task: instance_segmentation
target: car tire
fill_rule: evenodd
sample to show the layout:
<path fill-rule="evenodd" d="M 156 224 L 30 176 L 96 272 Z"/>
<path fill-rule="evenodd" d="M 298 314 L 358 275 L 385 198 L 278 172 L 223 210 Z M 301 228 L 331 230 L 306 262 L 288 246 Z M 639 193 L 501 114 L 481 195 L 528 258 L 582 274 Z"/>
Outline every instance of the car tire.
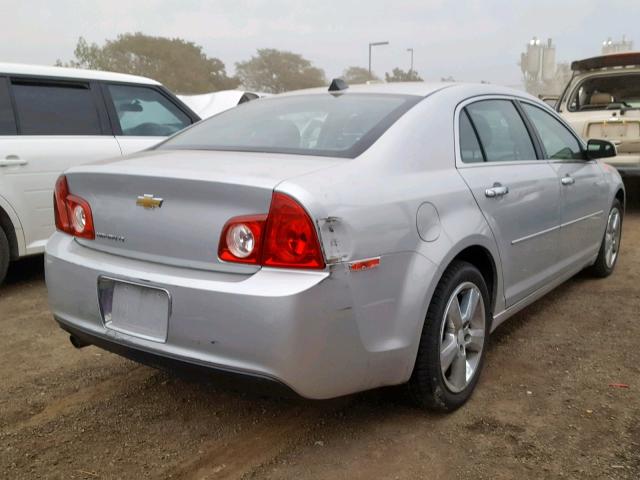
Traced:
<path fill-rule="evenodd" d="M 610 275 L 615 268 L 619 255 L 619 251 L 621 240 L 623 216 L 623 209 L 621 203 L 616 198 L 612 205 L 608 215 L 605 230 L 597 258 L 595 262 L 590 268 L 590 272 L 594 277 L 604 278 Z"/>
<path fill-rule="evenodd" d="M 480 271 L 470 263 L 462 261 L 454 261 L 444 273 L 433 295 L 425 320 L 413 373 L 407 385 L 410 397 L 420 407 L 439 411 L 450 412 L 462 406 L 471 396 L 480 376 L 486 354 L 491 323 L 491 303 L 486 284 Z M 475 311 L 467 307 L 477 301 Z"/>
<path fill-rule="evenodd" d="M 0 227 L 0 285 L 3 283 L 7 273 L 10 259 L 10 249 L 8 240 L 4 230 Z"/>

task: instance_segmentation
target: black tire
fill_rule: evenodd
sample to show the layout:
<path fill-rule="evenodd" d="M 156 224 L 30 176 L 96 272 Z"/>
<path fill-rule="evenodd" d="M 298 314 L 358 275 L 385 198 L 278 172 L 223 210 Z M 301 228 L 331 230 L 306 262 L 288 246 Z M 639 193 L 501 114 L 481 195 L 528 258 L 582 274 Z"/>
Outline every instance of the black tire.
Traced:
<path fill-rule="evenodd" d="M 3 283 L 7 273 L 10 259 L 10 249 L 8 240 L 4 230 L 0 227 L 0 285 Z"/>
<path fill-rule="evenodd" d="M 447 269 L 443 275 L 434 293 L 426 316 L 414 369 L 408 384 L 409 395 L 414 403 L 421 407 L 446 412 L 451 412 L 463 405 L 471 396 L 480 376 L 486 354 L 491 323 L 491 303 L 486 284 L 482 275 L 476 267 L 467 262 L 461 261 L 454 261 Z M 443 319 L 449 302 L 458 287 L 469 282 L 477 287 L 482 297 L 484 310 L 484 336 L 477 366 L 472 377 L 461 391 L 455 392 L 446 385 L 445 374 L 441 370 L 440 348 L 443 335 Z M 480 312 L 477 317 L 481 323 L 482 316 Z"/>
<path fill-rule="evenodd" d="M 615 199 L 607 216 L 607 223 L 597 258 L 594 264 L 590 267 L 589 272 L 594 276 L 600 278 L 608 277 L 614 271 L 619 255 L 619 251 L 622 234 L 622 227 L 624 212 L 621 204 L 619 200 Z M 617 238 L 617 246 L 615 258 L 611 264 L 608 264 L 607 259 L 607 247 L 606 242 L 609 225 L 609 219 L 615 209 L 619 212 L 619 235 Z"/>

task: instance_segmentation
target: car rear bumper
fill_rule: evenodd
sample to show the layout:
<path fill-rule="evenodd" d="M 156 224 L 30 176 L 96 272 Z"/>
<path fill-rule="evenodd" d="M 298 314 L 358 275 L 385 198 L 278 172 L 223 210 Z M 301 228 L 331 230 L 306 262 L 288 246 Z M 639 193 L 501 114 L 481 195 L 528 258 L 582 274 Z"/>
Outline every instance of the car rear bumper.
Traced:
<path fill-rule="evenodd" d="M 275 379 L 260 375 L 191 363 L 188 359 L 178 359 L 150 352 L 112 341 L 86 332 L 57 318 L 55 318 L 61 328 L 70 334 L 74 341 L 82 346 L 93 345 L 142 364 L 176 373 L 186 378 L 201 381 L 213 381 L 217 385 L 227 386 L 231 388 L 240 388 L 260 394 L 266 394 L 290 397 L 298 396 L 295 392 L 287 386 Z"/>
<path fill-rule="evenodd" d="M 143 262 L 93 250 L 79 244 L 70 236 L 56 232 L 46 247 L 46 278 L 50 305 L 56 320 L 66 329 L 92 338 L 91 343 L 109 345 L 117 352 L 129 351 L 130 357 L 139 352 L 193 365 L 271 379 L 284 384 L 303 397 L 318 399 L 335 397 L 383 385 L 402 383 L 409 377 L 417 346 L 409 339 L 389 337 L 384 330 L 395 322 L 391 316 L 386 327 L 380 324 L 375 315 L 368 318 L 361 315 L 367 312 L 354 304 L 353 292 L 358 289 L 351 285 L 348 271 L 318 272 L 264 269 L 252 275 L 209 272 Z M 102 316 L 98 294 L 98 279 L 105 276 L 163 289 L 171 295 L 171 309 L 165 342 L 154 341 L 107 328 Z"/>

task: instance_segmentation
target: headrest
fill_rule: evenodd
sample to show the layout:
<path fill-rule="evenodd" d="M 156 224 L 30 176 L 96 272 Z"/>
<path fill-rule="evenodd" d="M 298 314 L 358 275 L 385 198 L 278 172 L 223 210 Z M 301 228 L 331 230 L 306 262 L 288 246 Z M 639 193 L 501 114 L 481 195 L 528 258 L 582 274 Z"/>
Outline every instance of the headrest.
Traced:
<path fill-rule="evenodd" d="M 613 96 L 609 93 L 596 92 L 591 95 L 589 103 L 591 105 L 608 105 L 613 102 Z"/>

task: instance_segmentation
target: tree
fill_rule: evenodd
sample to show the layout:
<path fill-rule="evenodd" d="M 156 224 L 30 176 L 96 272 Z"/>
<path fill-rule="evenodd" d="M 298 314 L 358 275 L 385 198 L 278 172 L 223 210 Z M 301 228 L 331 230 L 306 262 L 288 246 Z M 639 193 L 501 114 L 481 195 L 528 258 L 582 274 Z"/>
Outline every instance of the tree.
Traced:
<path fill-rule="evenodd" d="M 257 49 L 257 56 L 253 56 L 248 61 L 236 63 L 236 73 L 242 84 L 248 89 L 270 93 L 277 93 L 292 90 L 322 86 L 326 84 L 325 74 L 323 70 L 312 65 L 310 61 L 295 53 L 273 49 Z"/>
<path fill-rule="evenodd" d="M 342 77 L 348 84 L 362 84 L 368 81 L 376 81 L 380 79 L 373 74 L 369 74 L 369 72 L 366 68 L 355 66 L 351 66 L 344 70 Z"/>
<path fill-rule="evenodd" d="M 385 80 L 388 82 L 401 82 L 420 81 L 424 81 L 415 70 L 405 71 L 399 68 L 394 68 L 391 74 L 385 72 Z"/>
<path fill-rule="evenodd" d="M 171 90 L 180 93 L 202 93 L 238 87 L 238 80 L 227 76 L 224 63 L 220 59 L 208 57 L 203 51 L 202 47 L 179 38 L 169 38 L 148 36 L 141 33 L 127 33 L 118 36 L 116 40 L 107 40 L 102 47 L 94 43 L 89 44 L 80 36 L 74 54 L 75 58 L 64 65 L 59 59 L 56 64 L 62 66 L 104 70 L 150 77 L 162 83 Z"/>

